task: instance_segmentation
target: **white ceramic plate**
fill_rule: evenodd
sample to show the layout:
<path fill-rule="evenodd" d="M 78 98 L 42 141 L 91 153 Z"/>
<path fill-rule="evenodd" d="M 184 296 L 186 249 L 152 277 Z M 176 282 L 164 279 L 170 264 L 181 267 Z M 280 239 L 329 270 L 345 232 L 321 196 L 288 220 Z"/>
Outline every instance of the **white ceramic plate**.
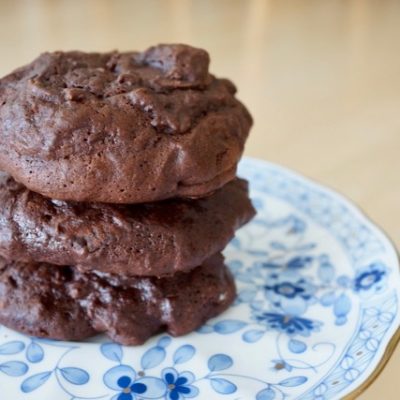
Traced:
<path fill-rule="evenodd" d="M 252 159 L 244 159 L 240 166 L 240 175 L 250 180 L 251 195 L 258 210 L 256 219 L 241 230 L 225 251 L 227 261 L 235 275 L 239 293 L 237 301 L 226 313 L 211 321 L 197 332 L 180 338 L 161 335 L 138 347 L 122 347 L 103 338 L 91 342 L 81 343 L 47 341 L 23 336 L 4 327 L 0 327 L 0 400 L 59 400 L 108 399 L 119 400 L 162 399 L 175 400 L 189 398 L 208 400 L 340 399 L 365 385 L 387 356 L 386 348 L 394 342 L 400 319 L 398 311 L 400 290 L 399 265 L 395 250 L 387 238 L 352 205 L 339 195 L 281 167 Z"/>

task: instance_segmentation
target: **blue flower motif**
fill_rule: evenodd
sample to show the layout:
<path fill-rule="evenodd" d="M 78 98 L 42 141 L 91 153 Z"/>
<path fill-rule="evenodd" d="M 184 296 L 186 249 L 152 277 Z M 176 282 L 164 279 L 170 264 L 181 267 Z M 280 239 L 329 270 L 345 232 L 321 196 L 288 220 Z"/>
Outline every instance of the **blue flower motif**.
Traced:
<path fill-rule="evenodd" d="M 318 331 L 322 325 L 322 323 L 318 321 L 312 320 L 291 315 L 280 314 L 271 312 L 263 312 L 255 316 L 256 320 L 260 323 L 264 324 L 271 329 L 274 329 L 280 332 L 285 333 L 289 335 L 294 335 L 298 334 L 302 336 L 309 336 L 313 332 Z"/>
<path fill-rule="evenodd" d="M 386 267 L 381 263 L 377 262 L 369 265 L 368 267 L 364 268 L 358 272 L 354 280 L 354 291 L 359 293 L 364 292 L 364 294 L 373 292 L 377 292 L 381 290 L 384 285 L 384 278 L 387 272 Z"/>
<path fill-rule="evenodd" d="M 263 286 L 264 292 L 267 299 L 271 302 L 273 306 L 281 310 L 286 314 L 297 315 L 303 314 L 307 309 L 308 304 L 315 301 L 315 293 L 317 289 L 308 278 L 299 275 L 297 271 L 287 270 L 282 272 L 269 274 L 266 280 L 267 284 Z"/>
<path fill-rule="evenodd" d="M 112 400 L 134 400 L 138 394 L 144 394 L 147 390 L 147 386 L 143 383 L 139 382 L 135 382 L 136 376 L 136 372 L 130 367 L 125 365 L 122 365 L 112 368 L 106 372 L 103 378 L 105 385 L 111 389 L 120 392 L 114 396 Z"/>
<path fill-rule="evenodd" d="M 142 383 L 133 383 L 131 379 L 127 376 L 123 376 L 119 378 L 117 382 L 118 386 L 122 389 L 122 392 L 118 395 L 117 399 L 120 400 L 130 400 L 134 399 L 134 395 L 137 394 L 143 394 L 147 389 L 147 387 Z"/>
<path fill-rule="evenodd" d="M 196 397 L 200 393 L 197 387 L 191 385 L 195 379 L 194 375 L 190 372 L 186 371 L 179 374 L 174 368 L 167 368 L 162 371 L 162 377 L 167 386 L 167 398 L 171 400 L 177 400 Z"/>
<path fill-rule="evenodd" d="M 305 289 L 300 286 L 296 286 L 289 282 L 281 282 L 283 283 L 278 283 L 272 286 L 269 285 L 265 285 L 264 288 L 266 290 L 271 290 L 275 292 L 276 294 L 284 296 L 288 298 L 294 298 L 298 295 L 303 296 L 301 297 L 305 296 Z"/>

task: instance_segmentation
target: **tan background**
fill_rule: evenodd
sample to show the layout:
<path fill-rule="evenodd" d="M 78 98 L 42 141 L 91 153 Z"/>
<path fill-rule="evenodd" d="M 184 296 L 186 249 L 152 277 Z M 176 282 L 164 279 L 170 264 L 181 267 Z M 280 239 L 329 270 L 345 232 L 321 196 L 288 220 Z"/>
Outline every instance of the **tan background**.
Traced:
<path fill-rule="evenodd" d="M 245 153 L 249 155 L 271 160 L 293 168 L 344 193 L 359 204 L 400 246 L 400 1 L 368 0 L 345 1 L 329 0 L 288 1 L 202 0 L 194 1 L 176 0 L 142 1 L 122 0 L 0 1 L 0 74 L 29 61 L 42 51 L 60 49 L 106 50 L 115 49 L 141 49 L 159 42 L 185 42 L 209 49 L 212 57 L 212 70 L 219 75 L 232 78 L 239 88 L 239 97 L 250 107 L 256 122 Z M 363 400 L 380 399 L 399 399 L 400 351 L 396 352 L 381 377 L 359 398 Z"/>

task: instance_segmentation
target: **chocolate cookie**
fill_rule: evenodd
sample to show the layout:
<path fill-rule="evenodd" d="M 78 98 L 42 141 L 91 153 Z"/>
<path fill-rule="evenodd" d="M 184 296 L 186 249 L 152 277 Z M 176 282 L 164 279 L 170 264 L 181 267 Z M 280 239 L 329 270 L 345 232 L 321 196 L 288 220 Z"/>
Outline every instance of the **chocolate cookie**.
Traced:
<path fill-rule="evenodd" d="M 142 203 L 174 197 L 204 197 L 234 178 L 237 163 L 241 155 L 252 121 L 248 111 L 234 96 L 236 89 L 230 81 L 216 78 L 208 72 L 209 56 L 206 51 L 183 45 L 159 45 L 142 52 L 119 53 L 115 52 L 105 53 L 59 52 L 43 54 L 30 64 L 17 70 L 0 80 L 0 167 L 30 189 L 48 197 L 63 200 L 116 203 Z"/>
<path fill-rule="evenodd" d="M 81 340 L 99 333 L 104 333 L 117 342 L 127 345 L 141 344 L 152 335 L 165 330 L 174 337 L 185 334 L 198 328 L 208 319 L 219 314 L 229 306 L 235 297 L 235 286 L 230 272 L 224 265 L 222 256 L 218 253 L 188 273 L 179 272 L 169 278 L 123 278 L 102 274 L 82 273 L 73 267 L 63 267 L 55 268 L 51 264 L 23 263 L 6 261 L 0 257 L 0 323 L 29 335 L 64 340 Z"/>
<path fill-rule="evenodd" d="M 94 266 L 98 270 L 110 273 L 133 275 L 166 276 L 180 270 L 186 270 L 196 267 L 213 254 L 222 250 L 233 236 L 236 229 L 253 217 L 254 210 L 248 196 L 246 181 L 239 179 L 234 180 L 208 197 L 196 200 L 178 199 L 139 205 L 115 205 L 100 203 L 86 203 L 53 201 L 29 190 L 16 182 L 8 175 L 0 173 L 0 254 L 7 259 L 29 262 L 44 262 L 61 265 L 77 265 L 80 270 L 91 270 Z"/>

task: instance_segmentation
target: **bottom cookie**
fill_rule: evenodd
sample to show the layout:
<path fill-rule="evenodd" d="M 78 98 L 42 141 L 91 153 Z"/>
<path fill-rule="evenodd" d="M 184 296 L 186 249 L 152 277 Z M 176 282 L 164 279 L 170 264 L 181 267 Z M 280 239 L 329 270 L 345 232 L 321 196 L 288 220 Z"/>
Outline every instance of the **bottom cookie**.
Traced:
<path fill-rule="evenodd" d="M 63 340 L 81 340 L 103 332 L 113 340 L 125 345 L 134 345 L 141 344 L 154 334 L 165 331 L 174 336 L 186 334 L 200 327 L 206 320 L 223 312 L 232 302 L 235 296 L 235 287 L 234 282 L 221 254 L 216 254 L 188 273 L 179 272 L 169 278 L 135 277 L 126 278 L 98 273 L 83 273 L 72 267 L 55 267 L 51 264 L 14 262 L 0 258 L 0 323 L 15 330 L 34 336 Z"/>

